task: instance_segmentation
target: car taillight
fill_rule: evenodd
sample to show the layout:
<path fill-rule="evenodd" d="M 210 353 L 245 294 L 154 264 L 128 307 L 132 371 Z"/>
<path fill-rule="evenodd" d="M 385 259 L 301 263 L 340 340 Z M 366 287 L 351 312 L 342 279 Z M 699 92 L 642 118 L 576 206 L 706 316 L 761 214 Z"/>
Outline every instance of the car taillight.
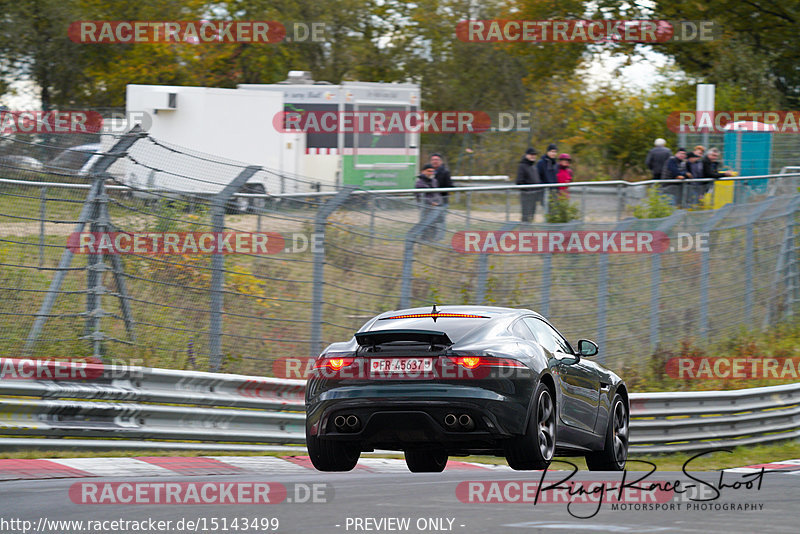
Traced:
<path fill-rule="evenodd" d="M 452 362 L 467 369 L 474 369 L 480 367 L 515 367 L 522 368 L 526 366 L 522 363 L 514 359 L 489 356 L 473 356 L 452 356 L 448 357 Z"/>
<path fill-rule="evenodd" d="M 332 357 L 324 357 L 317 359 L 314 363 L 314 369 L 329 369 L 335 371 L 339 370 L 350 365 L 355 361 L 355 357 L 349 357 L 336 356 Z"/>

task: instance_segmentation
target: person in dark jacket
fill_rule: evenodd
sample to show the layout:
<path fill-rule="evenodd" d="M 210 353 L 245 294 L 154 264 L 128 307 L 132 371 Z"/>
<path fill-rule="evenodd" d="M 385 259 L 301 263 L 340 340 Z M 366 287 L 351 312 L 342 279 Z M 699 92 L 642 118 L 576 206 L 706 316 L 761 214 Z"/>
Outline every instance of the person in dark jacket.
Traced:
<path fill-rule="evenodd" d="M 454 188 L 452 181 L 451 174 L 445 163 L 442 155 L 438 153 L 433 153 L 430 157 L 430 163 L 433 167 L 435 172 L 435 177 L 439 188 Z M 445 218 L 447 211 L 446 211 L 449 204 L 449 192 L 440 192 L 441 200 L 440 219 L 437 225 L 439 234 L 436 237 L 437 240 L 443 238 L 446 230 L 446 222 Z"/>
<path fill-rule="evenodd" d="M 687 155 L 687 167 L 692 179 L 696 179 L 703 178 L 703 164 L 699 154 L 692 152 Z M 688 185 L 688 205 L 691 206 L 698 204 L 699 200 L 705 193 L 705 183 L 701 182 L 693 182 Z"/>
<path fill-rule="evenodd" d="M 557 159 L 558 152 L 556 144 L 549 144 L 545 155 L 537 164 L 537 170 L 542 183 L 558 183 L 557 178 L 558 167 L 557 163 Z M 555 192 L 555 191 L 548 190 L 545 194 L 549 202 Z"/>
<path fill-rule="evenodd" d="M 519 163 L 517 172 L 516 183 L 518 185 L 538 184 L 541 183 L 536 164 L 536 149 L 529 148 Z M 528 190 L 521 189 L 520 193 L 522 216 L 522 222 L 534 222 L 536 204 L 542 202 L 544 192 L 540 189 Z"/>
<path fill-rule="evenodd" d="M 686 149 L 682 148 L 678 148 L 673 156 L 665 161 L 661 172 L 660 179 L 665 180 L 671 180 L 691 178 L 691 174 L 688 169 L 686 160 L 687 154 Z M 679 207 L 682 190 L 681 186 L 685 184 L 666 184 L 662 187 L 662 191 L 670 197 L 672 205 Z"/>
<path fill-rule="evenodd" d="M 558 153 L 556 144 L 549 144 L 545 155 L 537 164 L 537 170 L 542 183 L 557 183 L 557 157 Z"/>
<path fill-rule="evenodd" d="M 650 169 L 654 179 L 660 179 L 661 175 L 661 172 L 665 162 L 672 156 L 672 152 L 666 146 L 666 141 L 662 138 L 657 138 L 654 143 L 654 148 L 649 151 L 644 164 Z"/>
<path fill-rule="evenodd" d="M 713 147 L 708 150 L 708 153 L 702 159 L 703 178 L 709 178 L 718 179 L 722 177 L 727 177 L 732 175 L 733 173 L 729 171 L 720 172 L 718 169 L 719 164 L 720 152 L 718 148 Z M 710 188 L 710 183 L 705 183 L 706 191 Z"/>
<path fill-rule="evenodd" d="M 442 202 L 441 196 L 439 192 L 421 192 L 416 194 L 418 204 L 420 213 L 420 222 L 424 221 L 428 215 L 433 210 L 440 210 Z M 421 174 L 417 178 L 415 185 L 416 189 L 438 188 L 438 183 L 435 177 L 435 170 L 432 164 L 427 164 L 423 166 Z M 425 240 L 433 240 L 438 236 L 439 216 L 434 222 L 423 231 L 421 237 Z"/>

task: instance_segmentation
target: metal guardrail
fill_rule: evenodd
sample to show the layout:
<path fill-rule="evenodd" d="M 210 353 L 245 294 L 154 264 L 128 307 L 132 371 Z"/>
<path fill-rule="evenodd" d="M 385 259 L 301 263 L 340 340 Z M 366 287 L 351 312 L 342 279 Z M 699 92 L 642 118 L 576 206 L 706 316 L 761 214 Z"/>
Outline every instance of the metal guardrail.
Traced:
<path fill-rule="evenodd" d="M 303 444 L 305 439 L 303 410 L 305 381 L 162 369 L 96 365 L 97 377 L 86 380 L 37 380 L 21 378 L 0 380 L 0 434 L 7 438 L 0 440 L 0 448 L 20 447 L 16 439 L 24 437 L 25 446 L 32 447 L 38 441 L 30 437 L 43 437 L 38 446 L 129 448 L 142 448 L 146 444 L 153 448 L 247 449 L 264 450 L 262 446 L 241 446 L 241 444 Z M 14 360 L 0 359 L 0 366 Z M 100 438 L 90 442 L 79 438 Z M 141 443 L 138 447 L 131 447 L 132 441 Z M 5 369 L 20 369 L 13 364 Z"/>
<path fill-rule="evenodd" d="M 631 395 L 631 450 L 640 453 L 688 452 L 766 443 L 800 437 L 800 383 L 793 384 L 727 391 L 643 393 Z"/>
<path fill-rule="evenodd" d="M 37 447 L 198 449 L 281 450 L 273 445 L 304 444 L 304 381 L 249 376 L 136 367 L 98 366 L 98 378 L 91 380 L 72 381 L 66 380 L 0 379 L 0 436 L 0 449 Z M 631 393 L 631 452 L 640 453 L 688 452 L 764 443 L 800 437 L 800 383 L 732 391 Z M 9 360 L 0 359 L 0 370 Z"/>

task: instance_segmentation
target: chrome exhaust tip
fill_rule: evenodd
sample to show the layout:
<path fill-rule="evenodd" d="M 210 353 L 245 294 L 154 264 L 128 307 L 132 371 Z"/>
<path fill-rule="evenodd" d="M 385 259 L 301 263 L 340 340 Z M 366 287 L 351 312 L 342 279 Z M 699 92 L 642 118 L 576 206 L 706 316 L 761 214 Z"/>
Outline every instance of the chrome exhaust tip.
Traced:
<path fill-rule="evenodd" d="M 340 415 L 335 417 L 333 422 L 334 422 L 335 427 L 339 430 L 341 430 L 345 427 L 346 423 L 346 419 L 344 416 Z"/>
<path fill-rule="evenodd" d="M 346 425 L 348 429 L 352 431 L 356 431 L 360 428 L 361 424 L 359 418 L 354 415 L 349 415 L 346 419 Z"/>
<path fill-rule="evenodd" d="M 453 428 L 457 425 L 458 421 L 458 419 L 455 414 L 449 413 L 451 414 L 447 414 L 444 418 L 444 424 L 449 428 Z"/>
<path fill-rule="evenodd" d="M 473 420 L 470 415 L 466 414 L 461 414 L 458 419 L 459 425 L 469 432 L 475 428 L 475 424 Z"/>

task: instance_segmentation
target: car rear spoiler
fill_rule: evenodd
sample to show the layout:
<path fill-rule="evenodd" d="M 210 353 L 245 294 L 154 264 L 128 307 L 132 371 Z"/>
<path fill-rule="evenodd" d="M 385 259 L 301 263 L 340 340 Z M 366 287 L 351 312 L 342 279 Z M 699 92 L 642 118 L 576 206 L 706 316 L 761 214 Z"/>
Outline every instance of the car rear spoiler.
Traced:
<path fill-rule="evenodd" d="M 408 341 L 423 342 L 432 345 L 442 345 L 447 346 L 454 345 L 446 333 L 440 331 L 397 329 L 399 330 L 382 330 L 363 332 L 359 332 L 355 334 L 355 339 L 360 346 L 371 346 L 400 341 Z"/>

